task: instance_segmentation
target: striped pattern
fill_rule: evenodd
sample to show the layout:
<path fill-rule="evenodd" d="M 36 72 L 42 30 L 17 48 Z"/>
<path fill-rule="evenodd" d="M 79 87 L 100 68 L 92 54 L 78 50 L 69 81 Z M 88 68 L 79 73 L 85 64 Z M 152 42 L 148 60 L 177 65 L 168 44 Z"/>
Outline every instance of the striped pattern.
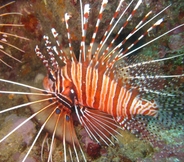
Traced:
<path fill-rule="evenodd" d="M 132 47 L 148 34 L 149 32 L 162 23 L 163 19 L 160 19 L 150 27 L 136 40 L 126 48 L 122 50 L 122 46 L 126 43 L 128 39 L 159 15 L 166 10 L 169 6 L 165 8 L 157 14 L 148 20 L 147 20 L 152 11 L 148 12 L 130 33 L 117 45 L 112 49 L 116 40 L 136 13 L 136 11 L 141 4 L 142 0 L 137 1 L 132 11 L 122 26 L 118 31 L 116 35 L 112 38 L 110 43 L 106 47 L 106 43 L 113 31 L 124 15 L 126 11 L 130 10 L 132 4 L 134 0 L 131 1 L 122 13 L 119 13 L 124 0 L 120 0 L 118 5 L 105 33 L 96 50 L 93 49 L 95 41 L 104 10 L 108 2 L 107 0 L 102 0 L 98 17 L 89 47 L 86 46 L 87 31 L 90 8 L 88 4 L 85 5 L 83 14 L 82 1 L 80 1 L 81 11 L 81 28 L 82 30 L 79 59 L 78 61 L 72 49 L 72 41 L 70 33 L 68 20 L 72 17 L 66 13 L 65 16 L 65 22 L 69 45 L 69 55 L 63 52 L 62 47 L 58 40 L 58 34 L 55 29 L 51 30 L 53 35 L 56 40 L 56 46 L 52 47 L 47 37 L 45 37 L 45 43 L 49 57 L 48 61 L 36 46 L 36 53 L 41 59 L 48 70 L 49 77 L 46 77 L 47 84 L 46 89 L 51 91 L 60 106 L 60 111 L 66 112 L 68 118 L 64 122 L 69 121 L 71 124 L 73 112 L 76 115 L 80 123 L 85 129 L 89 136 L 100 144 L 102 140 L 107 146 L 109 143 L 114 144 L 109 137 L 117 138 L 113 135 L 118 134 L 117 128 L 124 128 L 128 130 L 135 129 L 144 135 L 149 134 L 146 130 L 141 132 L 142 124 L 138 123 L 140 128 L 133 124 L 136 117 L 143 116 L 152 116 L 156 117 L 158 114 L 158 106 L 156 102 L 147 100 L 140 97 L 142 92 L 148 91 L 151 92 L 151 90 L 145 88 L 145 86 L 141 86 L 144 76 L 140 71 L 143 69 L 136 69 L 142 65 L 151 63 L 147 61 L 140 64 L 125 62 L 129 59 L 123 59 L 127 56 L 130 56 L 130 54 L 158 39 L 159 37 L 154 39 L 147 43 L 131 51 Z M 72 147 L 75 151 L 75 146 L 80 147 L 80 145 L 77 140 L 71 140 L 66 138 L 66 143 L 64 141 L 64 149 L 67 143 L 74 145 Z M 54 56 L 54 51 L 65 64 L 65 66 L 60 67 Z M 75 134 L 68 131 L 65 132 L 72 139 Z M 162 36 L 180 27 L 179 26 L 160 36 Z M 133 84 L 135 79 L 138 79 L 137 83 Z M 152 79 L 155 79 L 157 75 L 154 75 Z M 150 75 L 144 79 L 149 79 Z M 155 59 L 152 63 L 157 62 Z M 61 123 L 63 127 L 66 125 Z"/>
<path fill-rule="evenodd" d="M 109 53 L 108 52 L 114 42 L 121 32 L 127 25 L 130 20 L 131 19 L 142 2 L 141 0 L 137 1 L 136 5 L 127 19 L 104 52 L 100 54 L 102 48 L 111 34 L 113 30 L 124 14 L 129 8 L 133 2 L 133 0 L 130 3 L 114 25 L 112 25 L 118 14 L 123 1 L 120 1 L 117 7 L 113 17 L 95 53 L 92 56 L 92 50 L 100 22 L 102 18 L 102 14 L 107 4 L 107 0 L 102 0 L 101 6 L 95 29 L 88 49 L 87 56 L 86 55 L 85 43 L 88 19 L 90 9 L 87 3 L 84 8 L 84 15 L 82 10 L 81 12 L 82 30 L 82 37 L 80 49 L 79 61 L 77 61 L 72 49 L 72 42 L 69 29 L 68 21 L 71 16 L 66 13 L 65 18 L 66 28 L 69 42 L 70 54 L 70 60 L 62 50 L 58 51 L 56 47 L 51 47 L 48 38 L 45 36 L 46 45 L 52 66 L 49 68 L 48 62 L 37 47 L 36 49 L 36 53 L 43 61 L 49 72 L 55 80 L 54 79 L 53 84 L 48 84 L 53 86 L 52 92 L 53 91 L 57 93 L 59 92 L 65 97 L 67 101 L 74 104 L 74 106 L 82 107 L 81 112 L 85 106 L 94 109 L 99 110 L 115 117 L 121 116 L 123 118 L 131 118 L 138 114 L 145 115 L 156 116 L 158 111 L 156 103 L 145 100 L 138 97 L 139 93 L 135 87 L 131 87 L 128 83 L 123 84 L 124 78 L 117 79 L 113 72 L 118 70 L 115 67 L 117 61 L 121 59 L 124 54 L 130 49 L 151 30 L 162 22 L 162 18 L 154 24 L 131 45 L 126 49 L 123 52 L 115 53 L 134 33 L 138 31 L 140 27 L 151 13 L 146 14 L 140 22 L 126 38 Z M 59 55 L 61 59 L 66 65 L 61 68 L 57 66 L 58 64 L 53 55 L 54 50 L 58 56 Z M 57 45 L 61 50 L 61 47 L 58 41 L 58 35 L 54 28 L 51 32 L 56 40 Z M 128 71 L 124 76 L 126 79 L 131 77 Z M 82 117 L 81 113 L 78 117 Z"/>
<path fill-rule="evenodd" d="M 121 0 L 119 3 L 117 8 L 112 18 L 106 31 L 104 34 L 104 35 L 101 41 L 100 42 L 96 52 L 95 53 L 96 56 L 98 52 L 99 54 L 100 49 L 102 48 L 105 43 L 107 39 L 105 39 L 109 37 L 108 36 L 112 31 L 113 30 L 112 26 L 114 21 L 118 15 L 118 14 L 120 10 L 120 8 L 124 0 Z M 91 44 L 95 41 L 93 39 L 95 38 L 92 37 L 92 41 L 90 45 L 91 47 L 92 45 Z M 95 33 L 95 37 L 96 35 L 97 30 Z M 117 24 L 119 21 L 116 21 Z"/>
<path fill-rule="evenodd" d="M 95 41 L 96 36 L 99 28 L 100 20 L 101 22 L 103 12 L 108 2 L 107 0 L 103 0 L 101 6 L 99 13 L 99 15 L 96 23 L 95 30 L 93 33 L 90 44 L 88 49 L 88 53 L 87 54 L 88 58 L 91 58 L 92 54 L 92 51 L 93 45 Z M 109 25 L 109 29 L 110 29 L 112 22 L 111 20 L 111 23 Z M 114 19 L 116 16 L 117 15 L 114 15 Z M 106 35 L 107 33 L 109 31 L 106 31 Z"/>
<path fill-rule="evenodd" d="M 172 56 L 166 58 L 149 61 L 140 55 L 128 57 L 134 52 L 152 42 L 180 27 L 184 25 L 184 23 L 172 29 L 139 47 L 129 52 L 135 44 L 143 38 L 155 27 L 161 24 L 164 19 L 160 19 L 150 27 L 136 40 L 128 47 L 123 50 L 122 46 L 125 42 L 149 22 L 166 10 L 169 6 L 165 8 L 148 21 L 148 16 L 153 12 L 149 11 L 124 40 L 112 49 L 116 39 L 129 22 L 142 2 L 142 0 L 137 0 L 134 5 L 133 10 L 118 31 L 116 37 L 110 38 L 113 31 L 122 18 L 126 11 L 130 10 L 134 0 L 131 1 L 122 13 L 120 11 L 123 4 L 123 0 L 117 1 L 118 5 L 103 37 L 96 50 L 93 48 L 103 13 L 108 2 L 107 0 L 102 0 L 98 17 L 89 47 L 86 46 L 88 21 L 90 10 L 89 4 L 85 5 L 83 15 L 83 9 L 82 0 L 80 0 L 81 12 L 81 27 L 82 31 L 80 48 L 79 61 L 75 56 L 72 45 L 72 38 L 70 33 L 69 20 L 72 14 L 65 14 L 65 19 L 66 31 L 70 50 L 68 54 L 62 48 L 56 30 L 52 28 L 51 31 L 56 41 L 56 45 L 54 47 L 48 36 L 44 36 L 45 45 L 48 56 L 44 56 L 36 45 L 35 51 L 37 55 L 42 61 L 48 71 L 48 76 L 43 79 L 44 89 L 41 89 L 21 83 L 0 79 L 1 82 L 27 88 L 32 91 L 27 92 L 16 91 L 0 90 L 0 93 L 11 94 L 27 95 L 29 101 L 0 111 L 0 114 L 29 106 L 33 114 L 17 126 L 1 139 L 0 143 L 16 131 L 28 121 L 35 118 L 41 126 L 29 147 L 27 152 L 22 161 L 25 162 L 28 156 L 44 129 L 47 132 L 44 141 L 50 135 L 52 139 L 42 143 L 42 156 L 44 151 L 44 143 L 50 147 L 45 151 L 49 159 L 41 161 L 53 161 L 52 155 L 55 149 L 54 142 L 55 138 L 59 139 L 63 146 L 62 152 L 64 161 L 87 161 L 81 145 L 78 139 L 74 123 L 78 117 L 79 122 L 84 128 L 90 137 L 99 144 L 114 145 L 114 140 L 118 140 L 116 134 L 121 135 L 118 129 L 125 129 L 148 140 L 153 144 L 158 144 L 154 139 L 154 135 L 148 131 L 146 123 L 152 119 L 161 121 L 159 117 L 155 118 L 147 117 L 147 115 L 156 117 L 158 113 L 158 107 L 157 103 L 159 103 L 160 113 L 164 110 L 166 116 L 170 110 L 169 118 L 166 122 L 170 122 L 170 117 L 178 118 L 180 111 L 183 112 L 183 91 L 178 90 L 183 87 L 180 80 L 184 74 L 166 75 L 161 72 L 159 62 L 173 59 L 184 55 Z M 63 66 L 59 63 L 57 57 L 66 65 Z M 78 153 L 83 155 L 79 157 Z M 108 40 L 112 41 L 107 44 Z M 181 122 L 183 123 L 183 115 L 182 118 Z"/>
<path fill-rule="evenodd" d="M 86 38 L 89 14 L 90 14 L 90 9 L 88 4 L 85 5 L 84 14 L 82 8 L 81 9 L 82 35 L 80 49 L 79 60 L 77 60 L 72 48 L 72 41 L 70 33 L 68 20 L 71 16 L 66 13 L 65 18 L 66 28 L 70 50 L 69 55 L 64 52 L 58 38 L 58 34 L 55 29 L 51 29 L 53 35 L 56 40 L 56 46 L 52 46 L 48 37 L 45 37 L 45 45 L 47 49 L 49 60 L 41 53 L 38 47 L 36 47 L 36 53 L 41 59 L 48 70 L 49 76 L 45 79 L 47 82 L 46 89 L 54 93 L 55 99 L 59 103 L 61 112 L 65 110 L 72 119 L 72 112 L 76 115 L 80 123 L 85 129 L 89 136 L 97 142 L 103 141 L 107 145 L 112 142 L 110 138 L 111 136 L 115 139 L 114 134 L 118 134 L 116 130 L 120 126 L 125 129 L 130 130 L 134 128 L 133 121 L 140 116 L 150 116 L 157 117 L 158 113 L 158 106 L 155 100 L 152 101 L 146 100 L 147 96 L 141 94 L 146 92 L 157 93 L 148 89 L 150 81 L 148 81 L 148 85 L 145 86 L 145 83 L 140 83 L 143 81 L 147 81 L 147 79 L 156 79 L 157 75 L 152 75 L 144 77 L 144 72 L 138 67 L 153 63 L 159 62 L 157 60 L 141 62 L 141 64 L 129 62 L 124 58 L 131 55 L 132 53 L 158 39 L 160 36 L 131 51 L 130 51 L 134 45 L 146 36 L 149 32 L 162 23 L 163 19 L 159 19 L 132 43 L 126 48 L 122 50 L 122 45 L 124 45 L 128 39 L 154 19 L 166 10 L 169 6 L 166 7 L 157 14 L 148 20 L 147 20 L 153 11 L 148 12 L 130 33 L 116 46 L 112 50 L 111 48 L 123 29 L 125 28 L 142 2 L 141 0 L 136 1 L 135 7 L 115 36 L 107 46 L 105 45 L 112 33 L 112 32 L 125 13 L 130 7 L 134 0 L 132 0 L 121 14 L 119 13 L 123 0 L 119 2 L 112 19 L 100 43 L 95 51 L 93 47 L 105 6 L 107 5 L 107 1 L 103 0 L 101 6 L 96 24 L 89 47 L 86 46 Z M 66 64 L 62 68 L 54 57 L 54 53 Z M 161 37 L 170 32 L 182 26 L 181 25 L 161 35 Z M 150 66 L 150 73 L 156 66 Z M 65 143 L 72 143 L 68 138 Z M 80 146 L 76 140 L 74 145 Z M 119 16 L 118 20 L 115 23 L 114 20 Z M 148 72 L 145 66 L 143 71 Z M 169 77 L 175 77 L 173 74 Z M 162 78 L 162 74 L 158 76 Z M 165 75 L 163 78 L 168 78 Z"/>
<path fill-rule="evenodd" d="M 59 92 L 67 98 L 71 102 L 77 105 L 81 105 L 84 107 L 88 107 L 100 110 L 109 114 L 115 117 L 118 116 L 128 117 L 132 117 L 135 115 L 140 114 L 145 115 L 156 116 L 158 109 L 156 103 L 144 100 L 138 97 L 138 91 L 135 89 L 131 89 L 127 86 L 123 86 L 122 80 L 115 80 L 113 75 L 111 71 L 107 71 L 105 67 L 101 63 L 97 63 L 100 65 L 96 65 L 92 62 L 85 62 L 84 64 L 73 61 L 62 68 L 55 74 L 56 81 L 53 87 L 57 88 L 52 90 L 56 92 Z M 71 90 L 74 90 L 77 100 L 71 99 Z M 62 89 L 57 89 L 59 87 Z"/>
<path fill-rule="evenodd" d="M 72 103 L 86 107 L 94 108 L 112 115 L 113 116 L 132 117 L 137 114 L 156 116 L 158 109 L 156 104 L 149 101 L 143 100 L 138 97 L 138 91 L 135 89 L 131 89 L 130 86 L 123 86 L 122 80 L 120 78 L 119 80 L 115 79 L 114 74 L 105 67 L 101 62 L 97 63 L 92 60 L 89 62 L 80 63 L 76 61 L 70 62 L 59 70 L 55 74 L 53 78 L 56 78 L 56 82 L 52 83 L 51 79 L 48 85 L 51 85 L 56 88 L 51 91 L 59 92 L 67 98 Z M 71 99 L 71 90 L 74 90 L 77 100 Z"/>

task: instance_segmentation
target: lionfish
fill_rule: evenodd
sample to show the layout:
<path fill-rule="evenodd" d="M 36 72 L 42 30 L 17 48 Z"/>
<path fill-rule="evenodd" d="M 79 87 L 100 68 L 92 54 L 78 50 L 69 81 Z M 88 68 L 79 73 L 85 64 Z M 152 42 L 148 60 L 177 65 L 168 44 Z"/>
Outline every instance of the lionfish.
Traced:
<path fill-rule="evenodd" d="M 8 53 L 6 49 L 7 49 L 7 47 L 13 48 L 12 49 L 12 50 L 14 49 L 21 52 L 25 52 L 23 50 L 15 45 L 11 44 L 10 41 L 7 40 L 11 38 L 7 38 L 10 37 L 12 38 L 10 39 L 18 38 L 19 39 L 28 40 L 27 38 L 11 33 L 8 32 L 8 33 L 2 30 L 0 30 L 0 54 L 3 54 L 16 61 L 21 63 L 21 61 L 15 57 L 10 53 Z M 0 21 L 0 26 L 3 30 L 3 28 L 14 27 L 21 27 L 25 26 L 21 24 L 9 23 L 4 23 L 3 20 L 7 20 L 9 18 L 7 17 L 13 16 L 15 17 L 17 15 L 21 15 L 21 13 L 15 12 L 8 12 L 6 13 L 4 12 L 0 14 L 1 22 Z M 10 2 L 4 5 L 0 6 L 0 11 L 2 10 L 8 6 L 9 6 L 15 2 L 16 1 L 11 1 L 13 2 Z M 11 68 L 13 67 L 11 65 L 7 63 L 2 59 L 4 57 L 1 57 L 0 60 L 0 62 Z"/>
<path fill-rule="evenodd" d="M 175 119 L 183 114 L 183 100 L 182 81 L 184 74 L 173 74 L 167 73 L 162 70 L 163 64 L 168 61 L 179 58 L 183 58 L 184 54 L 180 54 L 156 59 L 150 59 L 135 53 L 137 51 L 173 31 L 183 26 L 182 24 L 149 41 L 140 46 L 136 47 L 134 46 L 155 28 L 164 22 L 164 18 L 158 18 L 170 5 L 159 12 L 149 19 L 152 11 L 148 12 L 132 31 L 122 40 L 115 46 L 115 41 L 131 20 L 142 2 L 141 0 L 137 1 L 132 11 L 115 36 L 112 35 L 113 30 L 116 28 L 122 18 L 133 4 L 133 0 L 129 4 L 122 13 L 121 8 L 123 0 L 120 0 L 112 18 L 100 42 L 96 43 L 96 39 L 102 17 L 108 2 L 107 0 L 102 0 L 97 21 L 95 27 L 90 44 L 86 46 L 87 29 L 90 12 L 90 8 L 89 4 L 85 4 L 83 9 L 82 0 L 80 0 L 80 7 L 82 36 L 80 46 L 79 57 L 78 59 L 73 50 L 69 24 L 69 19 L 72 19 L 70 14 L 66 13 L 64 17 L 69 45 L 69 54 L 65 51 L 60 43 L 57 31 L 53 27 L 51 31 L 56 42 L 53 46 L 48 36 L 44 36 L 45 46 L 48 55 L 43 54 L 37 44 L 35 51 L 36 55 L 41 59 L 49 74 L 44 78 L 43 82 L 44 90 L 36 87 L 4 79 L 0 79 L 1 82 L 27 88 L 29 91 L 0 91 L 1 94 L 10 94 L 27 95 L 28 102 L 20 105 L 10 107 L 0 111 L 1 114 L 29 106 L 33 114 L 25 120 L 0 140 L 0 144 L 27 122 L 34 118 L 41 126 L 26 154 L 22 161 L 25 162 L 27 158 L 44 129 L 47 133 L 46 138 L 50 135 L 51 139 L 47 161 L 52 161 L 52 156 L 55 138 L 60 140 L 63 145 L 63 155 L 64 161 L 87 161 L 82 144 L 79 140 L 75 129 L 74 122 L 76 120 L 83 126 L 90 138 L 100 144 L 108 145 L 114 144 L 113 139 L 117 140 L 116 134 L 120 134 L 118 129 L 128 130 L 143 139 L 147 140 L 153 145 L 157 145 L 156 135 L 151 132 L 147 127 L 148 123 L 153 120 L 163 122 L 164 118 L 170 120 Z M 128 39 L 133 36 L 149 23 L 154 21 L 156 18 L 157 20 L 135 40 L 132 44 L 125 48 L 122 47 Z M 60 65 L 58 59 L 65 64 Z M 111 39 L 110 43 L 107 42 Z"/>

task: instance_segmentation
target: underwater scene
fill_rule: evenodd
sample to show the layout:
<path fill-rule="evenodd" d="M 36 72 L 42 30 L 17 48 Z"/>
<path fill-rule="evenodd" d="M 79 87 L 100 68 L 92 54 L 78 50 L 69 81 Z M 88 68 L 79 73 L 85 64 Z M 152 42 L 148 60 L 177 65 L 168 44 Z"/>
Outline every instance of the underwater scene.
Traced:
<path fill-rule="evenodd" d="M 184 4 L 183 0 L 100 0 L 0 0 L 0 7 L 0 162 L 67 162 L 178 162 L 184 161 Z"/>

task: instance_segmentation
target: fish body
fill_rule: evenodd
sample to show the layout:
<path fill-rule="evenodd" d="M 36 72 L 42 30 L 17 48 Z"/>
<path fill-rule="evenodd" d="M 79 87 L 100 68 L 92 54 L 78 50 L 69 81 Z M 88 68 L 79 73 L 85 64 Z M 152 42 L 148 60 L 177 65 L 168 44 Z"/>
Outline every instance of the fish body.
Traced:
<path fill-rule="evenodd" d="M 41 127 L 35 137 L 22 161 L 26 161 L 35 144 L 43 131 L 46 131 L 45 139 L 51 136 L 48 152 L 47 161 L 52 161 L 52 156 L 54 149 L 54 143 L 56 138 L 63 144 L 63 155 L 64 161 L 87 161 L 82 144 L 79 139 L 74 123 L 76 122 L 81 125 L 89 137 L 99 145 L 114 145 L 114 140 L 118 140 L 116 135 L 122 136 L 119 130 L 128 130 L 140 138 L 148 141 L 155 147 L 162 144 L 158 136 L 156 135 L 148 128 L 150 123 L 158 121 L 158 124 L 163 118 L 170 121 L 167 124 L 181 114 L 177 121 L 182 122 L 183 108 L 182 78 L 184 77 L 184 73 L 176 74 L 166 74 L 162 68 L 165 61 L 181 58 L 183 58 L 183 54 L 156 59 L 151 59 L 140 54 L 135 54 L 135 52 L 169 33 L 184 26 L 184 23 L 176 27 L 148 42 L 134 49 L 132 48 L 151 31 L 163 23 L 164 19 L 160 17 L 132 43 L 124 49 L 122 46 L 126 43 L 126 41 L 146 25 L 166 10 L 168 6 L 148 20 L 148 18 L 152 12 L 148 12 L 132 31 L 122 40 L 117 45 L 114 43 L 129 22 L 135 14 L 142 2 L 141 0 L 135 2 L 131 1 L 124 11 L 120 13 L 123 0 L 120 0 L 112 18 L 101 40 L 96 47 L 95 42 L 102 17 L 108 1 L 102 0 L 101 6 L 93 35 L 90 44 L 86 45 L 87 30 L 90 11 L 90 4 L 85 4 L 83 9 L 82 1 L 80 1 L 81 25 L 81 43 L 79 49 L 79 54 L 75 54 L 72 45 L 72 41 L 69 22 L 72 18 L 71 14 L 66 13 L 64 19 L 68 41 L 69 51 L 67 52 L 62 48 L 62 44 L 59 41 L 59 35 L 56 30 L 52 27 L 51 32 L 56 41 L 54 46 L 47 35 L 43 37 L 47 54 L 43 53 L 38 44 L 35 49 L 35 53 L 42 62 L 48 72 L 47 76 L 43 80 L 43 89 L 16 82 L 0 79 L 1 83 L 2 82 L 25 87 L 29 90 L 24 92 L 5 91 L 1 90 L 0 93 L 20 94 L 26 95 L 28 99 L 27 103 L 0 110 L 0 114 L 21 108 L 29 106 L 33 114 L 1 139 L 0 142 L 5 141 L 11 134 L 15 132 L 28 121 L 35 119 Z M 115 36 L 112 36 L 112 32 L 132 4 L 135 3 L 132 11 L 120 28 Z M 43 150 L 44 146 L 42 145 L 41 157 L 43 157 Z M 109 45 L 106 41 L 111 39 Z"/>

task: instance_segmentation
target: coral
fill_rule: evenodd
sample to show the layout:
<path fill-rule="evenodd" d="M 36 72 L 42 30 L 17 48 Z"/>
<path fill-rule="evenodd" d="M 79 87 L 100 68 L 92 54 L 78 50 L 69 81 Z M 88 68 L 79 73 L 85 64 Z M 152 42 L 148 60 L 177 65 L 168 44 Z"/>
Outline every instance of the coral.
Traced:
<path fill-rule="evenodd" d="M 96 158 L 100 156 L 100 152 L 101 146 L 99 144 L 92 142 L 94 143 L 88 143 L 87 150 L 87 154 L 90 156 L 94 158 Z"/>
<path fill-rule="evenodd" d="M 85 144 L 85 148 L 88 155 L 89 156 L 93 158 L 94 159 L 95 159 L 101 155 L 101 146 L 99 144 L 92 140 L 91 139 L 85 130 L 84 129 L 81 131 L 80 132 L 82 139 L 81 139 L 84 144 Z"/>

